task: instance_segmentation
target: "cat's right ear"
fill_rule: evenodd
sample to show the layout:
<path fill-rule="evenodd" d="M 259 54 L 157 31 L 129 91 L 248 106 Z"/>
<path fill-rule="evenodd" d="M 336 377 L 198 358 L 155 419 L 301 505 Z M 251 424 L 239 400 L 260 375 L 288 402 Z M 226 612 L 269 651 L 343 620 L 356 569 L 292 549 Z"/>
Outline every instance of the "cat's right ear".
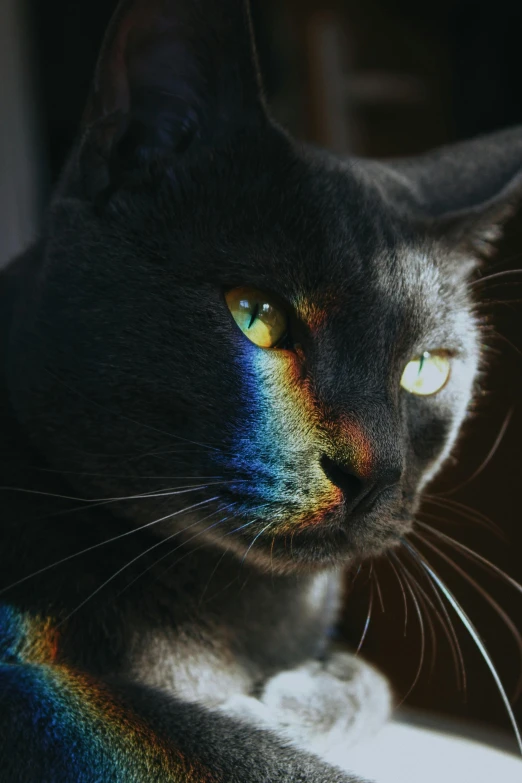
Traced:
<path fill-rule="evenodd" d="M 390 162 L 387 166 L 388 172 L 393 172 L 393 179 L 387 180 L 387 197 L 397 206 L 404 205 L 412 220 L 423 232 L 442 243 L 447 250 L 453 251 L 473 262 L 479 262 L 494 252 L 495 244 L 502 235 L 504 225 L 522 206 L 522 127 L 514 127 L 444 147 L 414 158 Z"/>
<path fill-rule="evenodd" d="M 94 198 L 103 190 L 114 190 L 128 174 L 151 162 L 183 155 L 194 148 L 211 146 L 236 128 L 261 121 L 265 115 L 247 0 L 123 0 L 118 7 L 108 29 L 96 70 L 93 87 L 84 118 L 81 140 L 72 157 L 61 188 Z"/>

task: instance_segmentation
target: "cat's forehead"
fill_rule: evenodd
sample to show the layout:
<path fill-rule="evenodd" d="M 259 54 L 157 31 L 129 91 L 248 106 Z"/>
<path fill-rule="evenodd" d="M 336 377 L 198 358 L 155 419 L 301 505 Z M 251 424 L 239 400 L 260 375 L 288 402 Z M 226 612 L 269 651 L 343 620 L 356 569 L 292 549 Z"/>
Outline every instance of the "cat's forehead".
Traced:
<path fill-rule="evenodd" d="M 408 225 L 372 182 L 364 181 L 350 165 L 318 165 L 314 160 L 314 165 L 304 167 L 263 187 L 261 193 L 252 193 L 257 207 L 268 216 L 260 230 L 246 231 L 244 253 L 230 261 L 233 274 L 245 277 L 240 282 L 254 283 L 273 291 L 289 301 L 301 320 L 313 329 L 324 326 L 341 314 L 345 318 L 350 313 L 361 318 L 371 312 L 398 317 L 398 313 L 411 322 L 421 320 L 439 323 L 446 310 L 458 304 L 462 287 L 460 280 L 453 279 L 443 257 Z"/>
<path fill-rule="evenodd" d="M 323 258 L 322 263 L 328 271 L 321 282 L 315 286 L 306 284 L 306 274 L 301 281 L 293 279 L 294 288 L 289 298 L 298 318 L 318 337 L 331 332 L 340 342 L 369 346 L 378 344 L 383 348 L 402 345 L 406 352 L 414 347 L 442 346 L 453 340 L 460 315 L 467 312 L 467 302 L 446 272 L 426 250 L 419 246 L 403 244 L 392 247 L 380 247 L 374 254 L 354 261 L 349 251 L 341 263 L 328 266 L 329 258 Z"/>

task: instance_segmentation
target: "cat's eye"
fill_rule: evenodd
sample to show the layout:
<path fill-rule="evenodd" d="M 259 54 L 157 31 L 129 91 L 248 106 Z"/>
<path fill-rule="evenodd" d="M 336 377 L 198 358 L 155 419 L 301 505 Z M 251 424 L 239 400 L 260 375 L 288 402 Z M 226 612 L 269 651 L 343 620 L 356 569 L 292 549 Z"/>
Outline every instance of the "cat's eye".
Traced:
<path fill-rule="evenodd" d="M 235 322 L 248 339 L 261 348 L 275 348 L 287 332 L 287 316 L 284 310 L 272 295 L 250 287 L 238 287 L 227 292 L 225 296 L 226 302 Z"/>
<path fill-rule="evenodd" d="M 440 391 L 445 386 L 449 379 L 451 370 L 451 360 L 447 353 L 443 351 L 437 352 L 425 352 L 420 356 L 414 359 L 407 364 L 402 375 L 401 382 L 402 388 L 411 393 L 420 396 L 427 396 L 435 394 Z"/>

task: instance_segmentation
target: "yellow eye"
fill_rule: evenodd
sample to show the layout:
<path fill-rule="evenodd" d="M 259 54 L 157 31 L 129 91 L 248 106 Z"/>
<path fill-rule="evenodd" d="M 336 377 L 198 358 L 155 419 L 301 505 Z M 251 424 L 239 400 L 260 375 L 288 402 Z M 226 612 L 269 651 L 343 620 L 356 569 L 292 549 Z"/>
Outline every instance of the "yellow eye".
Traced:
<path fill-rule="evenodd" d="M 287 331 L 287 316 L 278 303 L 274 302 L 274 297 L 254 288 L 246 287 L 239 287 L 229 291 L 225 296 L 228 307 L 236 323 L 243 333 L 256 345 L 263 348 L 274 348 Z"/>
<path fill-rule="evenodd" d="M 405 368 L 401 380 L 401 386 L 407 391 L 413 394 L 421 396 L 427 396 L 435 394 L 441 390 L 446 384 L 450 377 L 451 365 L 450 357 L 443 351 L 435 353 L 425 352 L 419 357 L 409 362 Z"/>

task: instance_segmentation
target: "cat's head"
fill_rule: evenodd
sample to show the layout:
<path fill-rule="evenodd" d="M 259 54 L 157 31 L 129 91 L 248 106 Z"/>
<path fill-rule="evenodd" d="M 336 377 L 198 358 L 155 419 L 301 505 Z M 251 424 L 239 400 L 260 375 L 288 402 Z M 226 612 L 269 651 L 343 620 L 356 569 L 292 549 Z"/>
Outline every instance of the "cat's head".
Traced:
<path fill-rule="evenodd" d="M 9 377 L 14 407 L 36 445 L 77 490 L 92 497 L 154 493 L 112 506 L 136 526 L 165 518 L 149 530 L 171 536 L 178 530 L 272 566 L 322 565 L 376 552 L 409 530 L 423 486 L 434 476 L 452 448 L 470 401 L 479 363 L 479 331 L 470 296 L 469 278 L 521 188 L 522 131 L 514 130 L 394 164 L 339 158 L 298 145 L 270 120 L 261 97 L 246 8 L 242 0 L 137 0 L 121 4 L 104 45 L 82 133 L 52 206 L 37 253 L 26 264 L 12 331 Z"/>

